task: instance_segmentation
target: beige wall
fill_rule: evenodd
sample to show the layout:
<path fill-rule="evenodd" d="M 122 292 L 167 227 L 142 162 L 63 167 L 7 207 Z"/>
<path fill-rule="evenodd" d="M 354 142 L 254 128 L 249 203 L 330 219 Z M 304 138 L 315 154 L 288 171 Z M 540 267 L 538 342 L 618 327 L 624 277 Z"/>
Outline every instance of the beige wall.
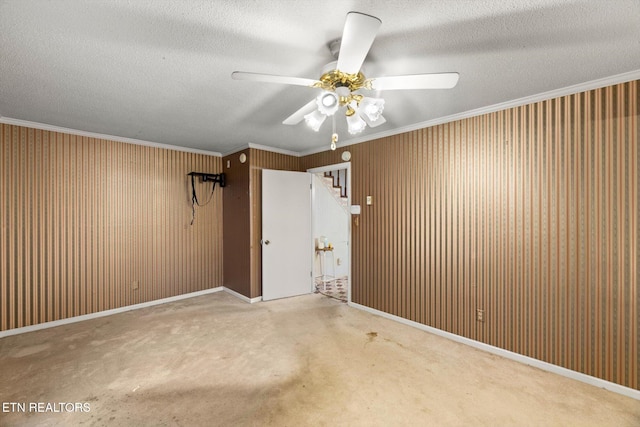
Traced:
<path fill-rule="evenodd" d="M 195 222 L 191 227 L 190 182 L 186 174 L 192 171 L 218 173 L 222 170 L 220 157 L 148 147 L 0 124 L 0 331 L 42 323 L 206 289 L 222 285 L 222 191 L 217 187 L 210 204 L 197 208 Z M 197 184 L 200 201 L 205 203 L 210 193 L 210 185 Z M 130 286 L 135 280 L 140 284 L 136 291 Z"/>
<path fill-rule="evenodd" d="M 636 389 L 640 388 L 639 367 L 639 280 L 638 198 L 640 194 L 638 107 L 640 103 L 639 82 L 633 82 L 484 115 L 347 147 L 352 153 L 353 203 L 362 205 L 359 226 L 352 227 L 352 293 L 354 302 L 479 341 Z M 302 169 L 338 163 L 341 150 L 302 157 Z M 476 309 L 484 310 L 485 322 L 476 321 Z M 365 206 L 365 196 L 373 195 L 373 206 Z"/>

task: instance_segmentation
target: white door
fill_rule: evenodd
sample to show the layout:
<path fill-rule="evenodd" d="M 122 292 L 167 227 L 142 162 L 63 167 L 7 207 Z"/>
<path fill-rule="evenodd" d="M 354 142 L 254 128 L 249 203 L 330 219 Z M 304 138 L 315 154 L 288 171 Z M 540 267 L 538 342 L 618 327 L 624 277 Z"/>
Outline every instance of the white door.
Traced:
<path fill-rule="evenodd" d="M 312 293 L 312 276 L 313 242 L 311 232 L 311 174 L 303 172 L 280 171 L 263 169 L 262 174 L 262 300 L 268 300 Z"/>

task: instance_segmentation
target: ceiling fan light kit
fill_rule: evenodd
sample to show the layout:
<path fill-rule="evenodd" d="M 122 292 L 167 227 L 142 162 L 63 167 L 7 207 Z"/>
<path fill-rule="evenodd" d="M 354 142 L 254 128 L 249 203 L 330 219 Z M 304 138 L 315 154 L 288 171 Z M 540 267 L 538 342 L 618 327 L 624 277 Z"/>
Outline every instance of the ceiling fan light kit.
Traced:
<path fill-rule="evenodd" d="M 346 116 L 348 127 L 348 132 L 353 135 L 357 134 L 363 131 L 366 126 L 366 122 L 361 118 L 359 114 L 351 114 Z M 348 108 L 347 112 L 351 111 Z"/>
<path fill-rule="evenodd" d="M 295 125 L 304 120 L 309 127 L 317 132 L 328 116 L 333 116 L 340 108 L 344 108 L 349 133 L 353 135 L 360 133 L 367 127 L 375 127 L 387 122 L 382 115 L 385 102 L 382 98 L 367 97 L 360 91 L 379 90 L 425 89 L 444 89 L 453 88 L 457 83 L 459 76 L 456 72 L 399 76 L 389 76 L 367 79 L 361 69 L 381 24 L 381 19 L 359 12 L 348 12 L 341 40 L 328 44 L 332 54 L 337 55 L 337 60 L 324 67 L 323 73 L 318 80 L 304 78 L 280 76 L 236 71 L 231 74 L 233 79 L 306 86 L 323 90 L 319 95 L 282 122 L 287 125 Z M 335 150 L 338 139 L 334 117 L 330 149 Z"/>
<path fill-rule="evenodd" d="M 371 122 L 375 122 L 380 119 L 382 113 L 384 109 L 384 105 L 385 101 L 381 98 L 375 98 L 365 97 L 360 101 L 360 105 L 359 105 L 361 113 L 367 116 Z"/>
<path fill-rule="evenodd" d="M 326 119 L 327 115 L 322 113 L 320 110 L 314 110 L 313 112 L 306 115 L 304 117 L 306 124 L 313 130 L 317 132 L 319 131 L 320 127 Z"/>
<path fill-rule="evenodd" d="M 340 106 L 340 101 L 338 96 L 336 93 L 325 91 L 319 95 L 316 99 L 316 103 L 318 108 L 318 111 L 326 116 L 330 116 L 334 114 L 338 110 Z"/>

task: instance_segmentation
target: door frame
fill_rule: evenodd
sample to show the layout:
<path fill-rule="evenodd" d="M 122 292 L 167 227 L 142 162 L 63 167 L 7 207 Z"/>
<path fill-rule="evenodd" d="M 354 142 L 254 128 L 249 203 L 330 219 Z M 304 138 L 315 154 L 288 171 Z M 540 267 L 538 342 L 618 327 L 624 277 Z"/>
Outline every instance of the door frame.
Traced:
<path fill-rule="evenodd" d="M 334 170 L 347 169 L 347 197 L 349 209 L 351 206 L 352 197 L 351 190 L 351 161 L 308 169 L 305 171 L 312 174 L 328 172 Z M 352 299 L 351 293 L 352 291 L 352 229 L 351 212 L 349 212 L 348 227 L 348 245 L 347 258 L 349 266 L 347 280 L 348 280 L 347 297 L 347 303 L 351 305 Z M 312 240 L 316 235 L 314 216 L 316 213 L 315 198 L 312 197 L 311 217 L 312 225 Z M 313 285 L 315 289 L 315 280 L 313 280 Z M 315 185 L 312 190 L 315 192 Z"/>

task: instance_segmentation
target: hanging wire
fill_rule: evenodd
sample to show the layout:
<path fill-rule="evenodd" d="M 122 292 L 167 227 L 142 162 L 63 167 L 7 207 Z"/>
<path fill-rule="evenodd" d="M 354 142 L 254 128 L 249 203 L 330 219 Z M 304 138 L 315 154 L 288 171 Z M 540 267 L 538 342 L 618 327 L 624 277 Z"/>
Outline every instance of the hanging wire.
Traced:
<path fill-rule="evenodd" d="M 195 220 L 195 213 L 196 211 L 195 206 L 203 207 L 209 204 L 212 199 L 216 184 L 216 181 L 213 181 L 212 189 L 208 199 L 204 204 L 200 204 L 198 200 L 196 191 L 195 186 L 195 175 L 191 175 L 192 195 L 192 218 L 190 224 L 192 226 Z"/>

